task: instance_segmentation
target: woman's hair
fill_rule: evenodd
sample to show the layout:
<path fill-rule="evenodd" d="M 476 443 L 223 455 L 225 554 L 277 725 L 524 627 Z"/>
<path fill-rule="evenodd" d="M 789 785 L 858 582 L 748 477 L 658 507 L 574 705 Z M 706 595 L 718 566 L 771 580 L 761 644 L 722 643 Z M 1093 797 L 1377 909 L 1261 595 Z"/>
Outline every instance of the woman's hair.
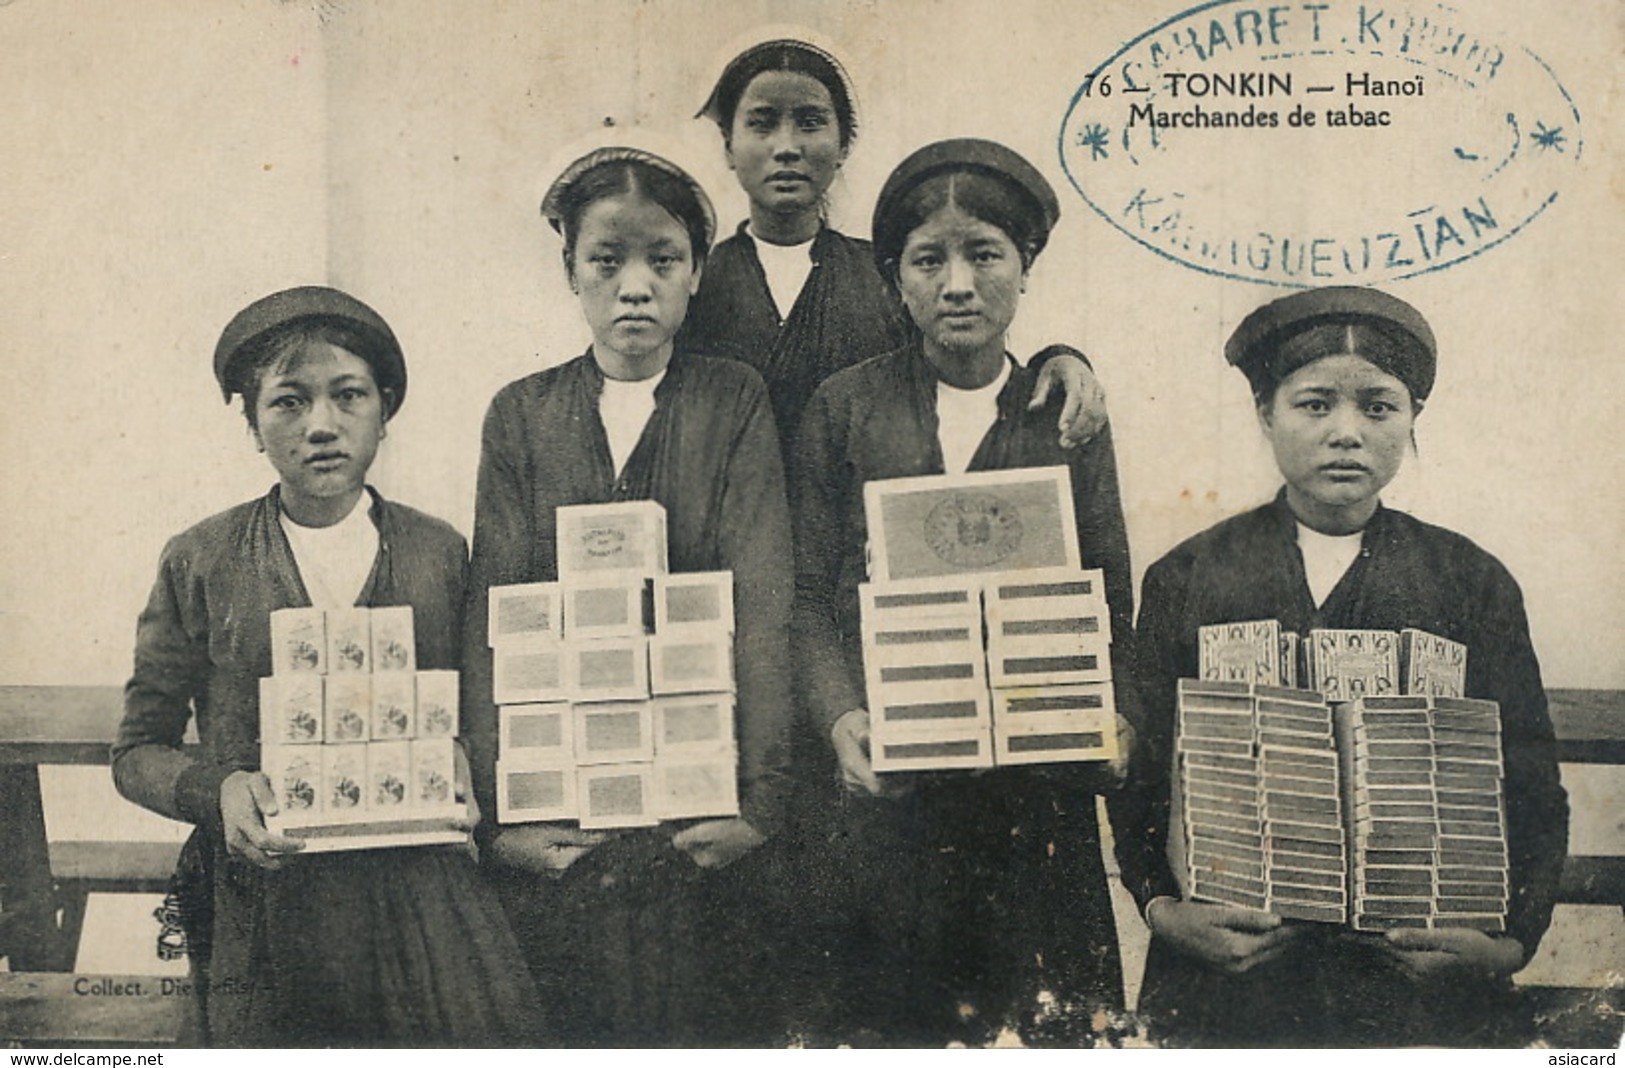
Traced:
<path fill-rule="evenodd" d="M 386 420 L 393 412 L 399 385 L 392 381 L 391 364 L 366 332 L 342 320 L 309 318 L 295 321 L 282 328 L 270 331 L 258 338 L 233 361 L 230 390 L 243 396 L 245 417 L 251 429 L 257 430 L 257 402 L 266 373 L 289 371 L 298 368 L 309 345 L 326 343 L 343 350 L 366 362 L 381 393 L 382 407 Z"/>
<path fill-rule="evenodd" d="M 848 79 L 844 70 L 834 56 L 805 42 L 786 39 L 766 42 L 743 52 L 728 64 L 698 116 L 709 117 L 718 127 L 726 144 L 730 142 L 733 124 L 739 102 L 755 77 L 765 72 L 776 71 L 803 74 L 819 82 L 829 92 L 837 120 L 842 151 L 848 149 L 857 136 L 857 118 Z"/>
<path fill-rule="evenodd" d="M 563 259 L 567 272 L 573 276 L 576 246 L 582 217 L 592 204 L 602 199 L 624 195 L 642 196 L 659 206 L 683 226 L 690 239 L 692 257 L 696 266 L 702 265 L 707 255 L 711 230 L 710 214 L 691 182 L 667 170 L 637 159 L 617 159 L 593 166 L 576 176 L 556 193 L 557 226 L 564 239 Z"/>
<path fill-rule="evenodd" d="M 1025 192 L 1006 178 L 974 168 L 941 172 L 925 180 L 902 196 L 877 224 L 873 237 L 877 261 L 887 265 L 886 274 L 896 284 L 898 265 L 909 235 L 941 208 L 952 205 L 979 220 L 1001 229 L 1018 249 L 1024 271 L 1030 268 L 1049 231 L 1042 210 Z"/>

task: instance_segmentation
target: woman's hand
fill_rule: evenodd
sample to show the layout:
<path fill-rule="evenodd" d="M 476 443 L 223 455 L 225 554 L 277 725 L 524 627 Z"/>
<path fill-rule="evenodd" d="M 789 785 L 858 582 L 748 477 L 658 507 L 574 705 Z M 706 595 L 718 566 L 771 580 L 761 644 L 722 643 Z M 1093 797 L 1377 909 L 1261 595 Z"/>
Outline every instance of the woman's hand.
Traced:
<path fill-rule="evenodd" d="M 1107 763 L 1114 780 L 1113 786 L 1119 786 L 1126 780 L 1137 736 L 1132 724 L 1120 713 L 1115 716 L 1118 748 L 1117 754 Z"/>
<path fill-rule="evenodd" d="M 843 785 L 849 793 L 861 796 L 882 796 L 895 799 L 906 796 L 913 792 L 915 784 L 910 776 L 892 776 L 884 782 L 872 767 L 870 723 L 868 710 L 862 708 L 850 710 L 839 718 L 832 729 L 832 740 L 839 764 Z"/>
<path fill-rule="evenodd" d="M 477 863 L 479 856 L 479 848 L 471 833 L 479 827 L 481 811 L 472 788 L 470 766 L 461 741 L 455 741 L 454 746 L 455 761 L 454 782 L 454 797 L 463 799 L 466 807 L 463 814 L 453 820 L 453 828 L 470 833 L 470 837 L 461 848 Z"/>
<path fill-rule="evenodd" d="M 1298 928 L 1284 926 L 1280 917 L 1265 912 L 1220 905 L 1191 902 L 1162 897 L 1152 900 L 1146 911 L 1147 922 L 1155 936 L 1212 967 L 1230 974 L 1243 974 L 1279 956 L 1298 933 Z"/>
<path fill-rule="evenodd" d="M 455 791 L 454 796 L 465 799 L 466 807 L 465 814 L 453 824 L 459 829 L 472 832 L 480 825 L 481 812 L 472 788 L 470 767 L 463 744 L 459 741 L 454 744 L 455 759 L 454 786 Z"/>
<path fill-rule="evenodd" d="M 1080 358 L 1069 351 L 1062 351 L 1043 362 L 1029 410 L 1041 409 L 1058 382 L 1066 396 L 1058 423 L 1061 447 L 1070 448 L 1084 444 L 1098 434 L 1107 422 L 1106 400 L 1103 388 L 1090 367 Z"/>
<path fill-rule="evenodd" d="M 529 824 L 504 828 L 492 837 L 489 848 L 490 856 L 500 863 L 537 874 L 557 874 L 563 871 L 608 837 L 606 832 L 585 831 L 575 827 L 550 824 Z"/>
<path fill-rule="evenodd" d="M 766 838 L 744 819 L 735 817 L 708 821 L 694 825 L 673 836 L 672 844 L 702 868 L 719 868 L 727 866 L 765 842 Z"/>
<path fill-rule="evenodd" d="M 1408 974 L 1417 979 L 1444 979 L 1464 973 L 1493 976 L 1511 975 L 1524 965 L 1525 949 L 1516 939 L 1502 935 L 1493 936 L 1482 931 L 1467 929 L 1403 929 L 1387 932 L 1386 939 L 1387 947 Z"/>
<path fill-rule="evenodd" d="M 288 856 L 304 849 L 304 841 L 274 834 L 265 827 L 264 817 L 277 815 L 279 810 L 270 781 L 263 773 L 238 770 L 222 781 L 220 792 L 220 811 L 227 852 L 268 870 L 280 869 Z"/>
<path fill-rule="evenodd" d="M 870 753 L 870 724 L 869 711 L 859 708 L 847 711 L 836 721 L 831 730 L 832 741 L 839 765 L 843 784 L 851 792 L 879 796 L 883 791 L 877 773 L 873 770 Z"/>

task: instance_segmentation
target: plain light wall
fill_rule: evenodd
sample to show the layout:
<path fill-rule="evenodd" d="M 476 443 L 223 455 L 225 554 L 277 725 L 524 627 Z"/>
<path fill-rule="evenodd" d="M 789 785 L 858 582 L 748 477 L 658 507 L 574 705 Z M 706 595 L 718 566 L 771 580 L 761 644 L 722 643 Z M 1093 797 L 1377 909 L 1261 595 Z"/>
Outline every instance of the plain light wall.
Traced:
<path fill-rule="evenodd" d="M 197 520 L 267 489 L 275 476 L 256 454 L 241 417 L 226 408 L 209 369 L 215 343 L 228 318 L 252 299 L 291 283 L 323 280 L 326 273 L 325 79 L 319 18 L 310 6 L 247 0 L 169 0 L 154 4 L 23 2 L 0 5 L 0 87 L 10 104 L 0 134 L 7 176 L 0 212 L 0 293 L 4 293 L 0 388 L 8 402 L 0 434 L 0 683 L 99 684 L 122 682 L 129 672 L 135 624 L 165 540 Z"/>
<path fill-rule="evenodd" d="M 831 199 L 832 223 L 860 237 L 884 175 L 907 151 L 942 136 L 987 135 L 1023 152 L 1056 183 L 1064 217 L 1035 271 L 1010 341 L 1020 356 L 1058 339 L 1086 348 L 1107 388 L 1137 570 L 1187 535 L 1270 496 L 1277 482 L 1242 379 L 1219 356 L 1225 337 L 1250 309 L 1283 291 L 1207 277 L 1145 252 L 1092 214 L 1058 171 L 1054 137 L 1081 76 L 1115 47 L 1176 10 L 1118 1 L 1084 10 L 1039 0 L 684 4 L 414 0 L 381 5 L 185 4 L 120 9 L 116 27 L 31 2 L 0 8 L 0 27 L 27 60 L 0 77 L 27 105 L 5 132 L 9 159 L 25 159 L 22 199 L 3 208 L 23 238 L 0 264 L 12 320 L 1 374 L 13 397 L 48 399 L 0 425 L 7 509 L 0 519 L 0 683 L 120 682 L 128 671 L 131 635 L 164 539 L 195 520 L 264 490 L 274 476 L 213 388 L 207 361 L 221 326 L 243 303 L 275 288 L 324 278 L 374 304 L 404 341 L 412 385 L 373 474 L 381 491 L 471 529 L 480 422 L 491 395 L 506 381 L 582 352 L 590 338 L 536 205 L 549 179 L 590 140 L 632 125 L 662 133 L 714 194 L 725 233 L 746 213 L 712 126 L 693 117 L 726 59 L 747 44 L 798 24 L 842 57 L 856 82 L 862 131 Z M 1625 390 L 1625 367 L 1608 352 L 1622 335 L 1620 155 L 1603 142 L 1604 117 L 1619 98 L 1621 23 L 1604 0 L 1535 15 L 1508 1 L 1480 5 L 1482 20 L 1524 41 L 1562 75 L 1589 124 L 1588 155 L 1548 215 L 1504 247 L 1461 266 L 1389 287 L 1427 313 L 1442 344 L 1439 385 L 1418 427 L 1419 450 L 1384 499 L 1468 535 L 1499 556 L 1522 583 L 1549 686 L 1625 687 L 1625 576 L 1619 563 L 1625 454 L 1613 433 Z M 1348 183 L 1379 184 L 1382 164 L 1348 148 Z"/>

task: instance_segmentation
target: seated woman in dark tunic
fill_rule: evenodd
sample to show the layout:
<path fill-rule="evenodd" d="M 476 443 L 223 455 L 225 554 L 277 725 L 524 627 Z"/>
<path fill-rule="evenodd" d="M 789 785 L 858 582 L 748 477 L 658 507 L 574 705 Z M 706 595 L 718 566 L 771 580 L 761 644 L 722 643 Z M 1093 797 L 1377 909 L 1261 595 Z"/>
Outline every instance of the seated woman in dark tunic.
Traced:
<path fill-rule="evenodd" d="M 857 585 L 865 580 L 864 484 L 877 479 L 1055 465 L 1069 467 L 1082 566 L 1104 569 L 1118 678 L 1127 678 L 1132 578 L 1109 427 L 1079 449 L 1063 449 L 1053 433 L 1055 402 L 1038 411 L 1027 408 L 1035 374 L 1011 359 L 1003 344 L 1029 273 L 1056 220 L 1059 207 L 1049 183 L 1019 155 L 990 141 L 957 140 L 933 144 L 908 157 L 888 179 L 874 213 L 875 258 L 898 287 L 916 329 L 908 345 L 835 374 L 816 392 L 803 421 L 795 457 L 797 568 L 793 624 L 798 681 L 818 732 L 838 758 L 846 790 L 826 787 L 825 804 L 840 810 L 845 928 L 828 950 L 839 960 L 837 1028 L 884 1042 L 984 1041 L 1009 1024 L 1031 1041 L 1089 1041 L 1093 1012 L 1121 1006 L 1121 973 L 1095 814 L 1096 790 L 1108 776 L 1087 765 L 995 769 L 985 774 L 917 773 L 879 778 L 870 765 Z M 1041 1001 L 1062 1008 L 1061 1019 L 1042 1023 Z"/>
<path fill-rule="evenodd" d="M 1247 377 L 1285 485 L 1274 502 L 1226 521 L 1178 546 L 1151 567 L 1144 580 L 1137 644 L 1145 728 L 1130 780 L 1134 813 L 1115 825 L 1124 879 L 1144 910 L 1153 935 L 1140 1007 L 1156 1035 L 1169 1042 L 1232 1045 L 1504 1044 L 1525 1041 L 1508 980 L 1532 955 L 1549 920 L 1567 835 L 1567 802 L 1558 778 L 1552 728 L 1518 585 L 1497 560 L 1465 538 L 1382 506 L 1380 493 L 1397 472 L 1435 373 L 1435 340 L 1424 318 L 1406 303 L 1371 289 L 1340 287 L 1293 294 L 1257 310 L 1234 332 L 1225 354 Z M 1423 928 L 1368 935 L 1333 926 L 1286 924 L 1273 915 L 1182 899 L 1166 855 L 1176 680 L 1198 674 L 1198 628 L 1207 624 L 1275 618 L 1286 630 L 1418 628 L 1468 646 L 1466 696 L 1500 702 L 1511 899 L 1505 934 Z"/>
<path fill-rule="evenodd" d="M 268 495 L 205 520 L 166 545 L 149 603 L 139 619 L 134 665 L 111 767 L 121 794 L 158 813 L 197 825 L 182 856 L 182 911 L 209 1044 L 237 1046 L 523 1044 L 537 1035 L 535 993 L 502 910 L 465 848 L 447 845 L 300 856 L 303 842 L 268 832 L 263 818 L 278 812 L 271 784 L 260 770 L 259 678 L 273 674 L 269 613 L 289 607 L 411 606 L 419 669 L 458 669 L 467 554 L 462 537 L 441 521 L 385 499 L 363 481 L 406 390 L 406 366 L 394 334 L 372 309 L 336 289 L 307 287 L 275 293 L 249 306 L 228 324 L 215 353 L 215 374 L 227 399 L 240 392 L 255 441 L 280 476 Z M 201 747 L 195 755 L 182 747 L 188 721 L 195 715 Z"/>
<path fill-rule="evenodd" d="M 740 1041 L 757 1022 L 741 1011 L 754 992 L 734 986 L 753 974 L 741 961 L 769 950 L 752 924 L 759 903 L 757 849 L 782 825 L 789 701 L 788 624 L 792 578 L 788 507 L 774 421 L 762 379 L 743 363 L 696 356 L 673 343 L 704 264 L 714 222 L 707 196 L 686 172 L 660 157 L 631 148 L 605 148 L 574 162 L 551 186 L 542 210 L 564 239 L 563 262 L 593 335 L 586 353 L 508 385 L 495 396 L 485 422 L 476 506 L 465 698 L 476 791 L 488 814 L 493 808 L 496 719 L 485 633 L 490 586 L 556 580 L 556 510 L 564 505 L 653 500 L 665 507 L 670 571 L 733 571 L 740 815 L 620 833 L 587 832 L 553 823 L 487 827 L 488 854 L 560 1043 L 571 1045 L 686 1044 Z"/>

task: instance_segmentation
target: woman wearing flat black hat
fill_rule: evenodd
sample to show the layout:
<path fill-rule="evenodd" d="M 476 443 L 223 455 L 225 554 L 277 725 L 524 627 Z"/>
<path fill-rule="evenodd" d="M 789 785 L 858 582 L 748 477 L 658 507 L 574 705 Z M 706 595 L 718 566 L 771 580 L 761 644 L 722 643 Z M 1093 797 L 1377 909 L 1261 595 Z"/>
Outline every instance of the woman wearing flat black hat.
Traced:
<path fill-rule="evenodd" d="M 394 333 L 370 307 L 335 289 L 311 286 L 278 292 L 248 306 L 227 325 L 215 353 L 215 375 L 227 400 L 239 393 L 254 440 L 280 476 L 268 494 L 205 520 L 168 542 L 152 595 L 138 623 L 134 667 L 111 760 L 114 780 L 123 796 L 165 816 L 195 824 L 178 871 L 183 921 L 208 1044 L 233 1046 L 522 1044 L 536 1039 L 536 996 L 502 909 L 463 847 L 437 846 L 299 855 L 304 842 L 269 832 L 263 818 L 276 812 L 275 792 L 260 767 L 259 679 L 272 674 L 270 612 L 287 607 L 411 606 L 420 669 L 458 668 L 467 555 L 463 538 L 441 521 L 383 498 L 364 478 L 407 389 L 406 365 Z M 194 715 L 200 744 L 194 753 L 182 743 Z"/>
<path fill-rule="evenodd" d="M 870 242 L 844 234 L 827 224 L 828 197 L 859 135 L 858 97 L 843 64 L 829 52 L 802 39 L 776 38 L 756 43 L 730 58 L 698 114 L 716 124 L 729 167 L 749 200 L 749 217 L 713 248 L 680 336 L 683 348 L 739 361 L 759 371 L 769 391 L 786 471 L 794 466 L 798 427 L 816 389 L 834 373 L 906 344 L 914 328 L 894 289 L 877 266 Z M 835 772 L 825 741 L 813 737 L 802 714 L 794 724 L 791 831 L 771 847 L 774 867 L 787 874 L 787 905 L 803 917 L 797 932 L 818 926 L 823 844 L 840 831 L 827 825 L 819 798 Z M 1087 362 L 1069 345 L 1049 345 L 1027 362 L 1034 372 L 1027 403 L 1052 411 L 1051 432 L 1073 446 L 1094 437 L 1106 420 L 1104 393 Z M 828 983 L 815 973 L 782 984 L 789 1017 L 801 1017 L 826 994 Z M 791 953 L 817 973 L 818 949 Z M 1051 393 L 1065 393 L 1065 403 L 1045 408 Z"/>
<path fill-rule="evenodd" d="M 1507 978 L 1530 958 L 1547 925 L 1566 844 L 1567 804 L 1557 773 L 1552 729 L 1518 585 L 1497 560 L 1462 536 L 1382 506 L 1380 493 L 1397 472 L 1435 378 L 1436 341 L 1424 317 L 1405 302 L 1369 288 L 1337 287 L 1295 293 L 1259 308 L 1240 324 L 1225 354 L 1246 376 L 1285 485 L 1273 502 L 1223 522 L 1176 547 L 1146 572 L 1137 634 L 1138 672 L 1146 724 L 1130 780 L 1129 823 L 1114 822 L 1123 877 L 1144 911 L 1153 934 L 1140 1008 L 1154 1035 L 1168 1042 L 1225 1045 L 1520 1044 L 1528 1039 Z M 1206 624 L 1275 618 L 1285 630 L 1419 628 L 1467 646 L 1466 696 L 1500 703 L 1511 898 L 1505 931 L 1411 929 L 1371 935 L 1329 925 L 1284 923 L 1271 914 L 1183 900 L 1166 854 L 1177 679 L 1197 677 L 1197 629 Z"/>
<path fill-rule="evenodd" d="M 793 631 L 799 683 L 822 741 L 838 758 L 845 790 L 828 790 L 825 803 L 839 813 L 847 927 L 831 950 L 841 967 L 841 1024 L 885 1042 L 984 1041 L 1011 1025 L 1029 1042 L 1081 1043 L 1097 1039 L 1098 1012 L 1121 1007 L 1121 971 L 1095 815 L 1096 794 L 1112 780 L 1097 767 L 1077 765 L 877 776 L 870 766 L 857 586 L 865 577 L 864 483 L 885 478 L 1058 465 L 1069 467 L 1082 566 L 1104 569 L 1117 678 L 1127 679 L 1132 581 L 1109 426 L 1081 448 L 1063 449 L 1053 431 L 1057 399 L 1037 411 L 1026 405 L 1036 374 L 1012 360 L 1004 345 L 1032 264 L 1046 244 L 1060 209 L 1050 185 L 1023 157 L 995 142 L 961 139 L 928 145 L 903 161 L 886 182 L 874 214 L 874 251 L 878 267 L 895 283 L 917 330 L 909 344 L 833 375 L 816 393 L 802 421 L 794 462 L 797 575 Z"/>

